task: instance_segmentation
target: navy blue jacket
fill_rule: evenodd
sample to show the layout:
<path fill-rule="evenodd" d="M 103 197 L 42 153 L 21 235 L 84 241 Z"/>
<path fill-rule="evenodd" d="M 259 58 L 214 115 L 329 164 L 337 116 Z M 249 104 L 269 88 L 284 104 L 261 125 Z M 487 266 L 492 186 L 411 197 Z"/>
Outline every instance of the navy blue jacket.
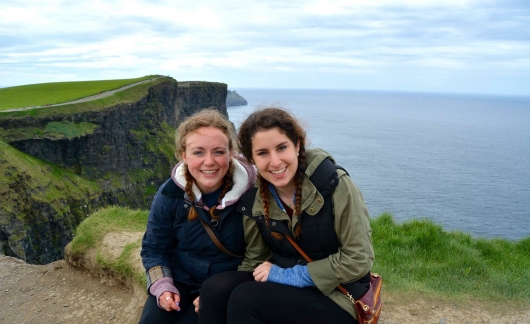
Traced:
<path fill-rule="evenodd" d="M 192 290 L 198 289 L 207 278 L 215 274 L 226 271 L 236 270 L 243 258 L 230 256 L 222 252 L 212 241 L 198 218 L 190 222 L 187 217 L 192 203 L 182 188 L 175 183 L 174 179 L 178 179 L 175 175 L 160 187 L 153 201 L 149 215 L 147 229 L 143 237 L 141 255 L 143 264 L 147 272 L 147 289 L 155 281 L 161 277 L 157 274 L 154 279 L 149 274 L 149 270 L 155 267 L 160 267 L 164 269 L 162 276 L 171 276 L 173 280 L 190 285 Z M 204 209 L 201 201 L 194 203 L 199 218 L 205 221 L 213 230 L 219 240 L 225 248 L 233 254 L 243 256 L 245 252 L 245 246 L 242 218 L 242 214 L 236 210 L 236 203 L 242 193 L 254 184 L 255 176 L 254 169 L 250 169 L 245 165 L 236 174 L 240 175 L 234 186 L 224 197 L 238 198 L 227 203 L 216 211 L 220 218 L 217 224 L 213 226 L 208 210 Z"/>

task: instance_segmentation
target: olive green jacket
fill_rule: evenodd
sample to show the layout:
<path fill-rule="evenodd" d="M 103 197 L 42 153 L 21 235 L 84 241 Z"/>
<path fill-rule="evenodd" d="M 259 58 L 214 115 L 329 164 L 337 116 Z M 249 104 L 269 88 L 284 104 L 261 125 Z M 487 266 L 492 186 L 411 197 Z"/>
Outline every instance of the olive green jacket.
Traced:
<path fill-rule="evenodd" d="M 334 226 L 340 243 L 339 250 L 325 259 L 317 260 L 308 264 L 308 270 L 312 280 L 319 290 L 356 318 L 356 313 L 354 307 L 347 297 L 335 289 L 340 283 L 349 283 L 359 279 L 368 273 L 373 265 L 374 253 L 371 241 L 371 231 L 369 215 L 361 193 L 350 178 L 344 171 L 338 169 L 339 183 L 333 194 L 333 200 L 335 220 Z M 307 167 L 302 188 L 302 196 L 301 209 L 311 216 L 316 214 L 322 206 L 324 200 L 309 178 L 321 162 L 328 157 L 334 160 L 328 153 L 320 149 L 306 150 Z M 245 237 L 247 246 L 244 260 L 238 269 L 242 271 L 252 271 L 257 266 L 271 257 L 272 253 L 265 244 L 255 221 L 248 217 L 243 217 Z M 292 220 L 274 203 L 270 203 L 269 208 L 269 217 L 274 220 L 286 221 L 292 233 L 299 218 L 294 214 Z M 258 189 L 252 211 L 253 215 L 264 215 L 260 190 Z M 274 198 L 270 197 L 269 202 L 274 202 Z M 255 185 L 259 188 L 259 183 Z"/>

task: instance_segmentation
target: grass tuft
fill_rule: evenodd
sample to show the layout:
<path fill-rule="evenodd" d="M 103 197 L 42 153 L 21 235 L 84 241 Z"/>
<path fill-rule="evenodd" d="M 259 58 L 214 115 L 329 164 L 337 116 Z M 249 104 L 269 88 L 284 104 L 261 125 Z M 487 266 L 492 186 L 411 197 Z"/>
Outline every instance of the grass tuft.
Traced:
<path fill-rule="evenodd" d="M 384 277 L 386 289 L 408 291 L 413 290 L 448 297 L 471 296 L 484 300 L 530 300 L 530 238 L 515 242 L 497 238 L 493 239 L 476 238 L 461 232 L 445 232 L 440 225 L 428 220 L 411 220 L 400 225 L 395 223 L 391 215 L 386 213 L 372 220 L 373 240 L 376 258 L 373 271 L 381 273 Z"/>
<path fill-rule="evenodd" d="M 122 232 L 126 231 L 135 232 L 141 232 L 145 231 L 146 227 L 148 212 L 140 210 L 132 210 L 128 208 L 115 206 L 111 207 L 103 208 L 94 213 L 80 224 L 76 230 L 76 234 L 72 242 L 71 247 L 73 253 L 82 253 L 86 252 L 91 248 L 95 247 L 103 240 L 104 236 L 111 232 Z"/>

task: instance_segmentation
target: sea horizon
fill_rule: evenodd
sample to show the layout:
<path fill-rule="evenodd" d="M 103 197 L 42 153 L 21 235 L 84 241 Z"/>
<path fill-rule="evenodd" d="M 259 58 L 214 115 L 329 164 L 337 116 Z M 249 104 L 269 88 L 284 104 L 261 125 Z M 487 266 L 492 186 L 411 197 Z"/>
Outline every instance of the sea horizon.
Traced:
<path fill-rule="evenodd" d="M 530 111 L 530 96 L 474 94 L 332 89 L 289 89 L 231 88 L 248 101 L 248 106 L 228 107 L 229 118 L 238 127 L 242 120 L 259 105 L 279 105 L 294 113 L 306 127 L 312 147 L 319 147 L 331 153 L 340 165 L 346 168 L 364 195 L 371 217 L 376 217 L 385 212 L 391 213 L 398 222 L 411 219 L 428 218 L 441 225 L 448 231 L 456 230 L 468 233 L 475 237 L 500 237 L 512 240 L 524 239 L 530 235 L 530 164 Z"/>

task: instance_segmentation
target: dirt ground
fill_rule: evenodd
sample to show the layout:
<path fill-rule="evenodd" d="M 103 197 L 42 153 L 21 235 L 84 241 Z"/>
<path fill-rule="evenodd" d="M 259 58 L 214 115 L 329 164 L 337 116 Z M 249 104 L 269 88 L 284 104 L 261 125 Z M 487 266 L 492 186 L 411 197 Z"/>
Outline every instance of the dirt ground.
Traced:
<path fill-rule="evenodd" d="M 127 289 L 108 279 L 101 280 L 88 272 L 72 268 L 63 260 L 46 265 L 31 265 L 17 259 L 0 255 L 0 323 L 65 323 L 86 324 L 113 323 L 137 323 L 145 298 L 143 289 Z M 450 324 L 455 323 L 530 323 L 530 304 L 503 304 L 503 312 L 493 311 L 491 305 L 472 301 L 456 303 L 417 296 L 399 296 L 383 292 L 383 309 L 380 324 L 416 323 Z"/>

